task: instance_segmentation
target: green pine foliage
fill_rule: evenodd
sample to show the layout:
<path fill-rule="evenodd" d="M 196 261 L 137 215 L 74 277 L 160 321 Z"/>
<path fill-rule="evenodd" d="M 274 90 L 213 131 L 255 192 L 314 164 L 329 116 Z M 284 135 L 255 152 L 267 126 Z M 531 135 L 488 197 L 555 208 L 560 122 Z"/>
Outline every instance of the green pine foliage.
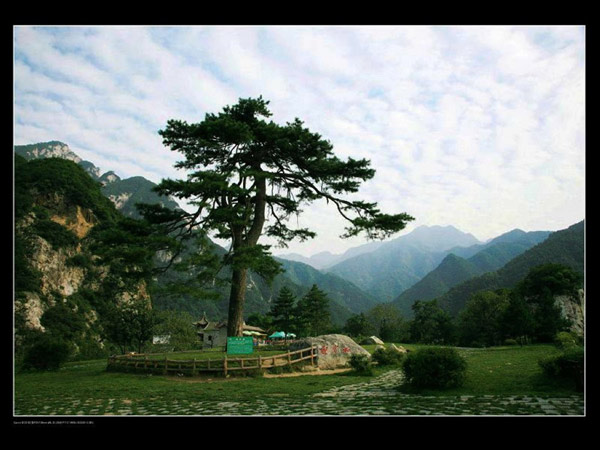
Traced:
<path fill-rule="evenodd" d="M 164 145 L 184 156 L 174 167 L 188 170 L 189 176 L 182 180 L 164 179 L 153 191 L 163 196 L 194 200 L 195 212 L 170 211 L 166 208 L 140 208 L 146 218 L 156 224 L 163 224 L 166 230 L 180 238 L 188 237 L 196 228 L 231 241 L 231 249 L 223 258 L 223 263 L 232 268 L 228 313 L 228 335 L 241 336 L 247 285 L 247 272 L 255 272 L 269 282 L 281 271 L 280 266 L 272 257 L 269 247 L 257 243 L 261 236 L 270 236 L 283 248 L 293 239 L 305 240 L 314 237 L 314 232 L 305 228 L 292 228 L 288 226 L 290 218 L 300 213 L 302 207 L 322 198 L 333 204 L 349 224 L 343 237 L 351 237 L 363 232 L 371 239 L 383 239 L 403 229 L 413 218 L 405 213 L 391 215 L 382 213 L 375 203 L 346 199 L 344 195 L 357 192 L 360 184 L 372 178 L 375 173 L 367 159 L 343 161 L 333 154 L 331 143 L 307 129 L 299 119 L 282 126 L 266 119 L 272 115 L 268 108 L 269 102 L 260 97 L 244 99 L 216 114 L 208 113 L 202 122 L 190 124 L 181 120 L 169 120 L 165 129 L 160 131 Z M 267 213 L 273 218 L 266 221 Z"/>
<path fill-rule="evenodd" d="M 288 287 L 284 286 L 279 292 L 278 296 L 274 302 L 269 313 L 273 318 L 273 325 L 277 330 L 287 332 L 296 331 L 293 326 L 294 324 L 294 319 L 296 298 L 292 292 Z"/>
<path fill-rule="evenodd" d="M 296 306 L 296 316 L 298 319 L 298 331 L 305 336 L 316 336 L 324 334 L 331 328 L 331 323 L 329 311 L 329 300 L 326 294 L 315 285 L 313 285 L 307 294 L 299 300 Z"/>

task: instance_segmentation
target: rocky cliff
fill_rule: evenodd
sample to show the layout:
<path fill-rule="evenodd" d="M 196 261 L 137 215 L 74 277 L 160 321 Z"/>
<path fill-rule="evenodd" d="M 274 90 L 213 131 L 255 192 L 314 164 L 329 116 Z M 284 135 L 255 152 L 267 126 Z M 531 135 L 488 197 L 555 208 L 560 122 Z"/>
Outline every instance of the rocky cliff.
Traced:
<path fill-rule="evenodd" d="M 579 335 L 584 335 L 585 327 L 585 294 L 583 289 L 580 289 L 576 296 L 559 296 L 554 299 L 561 308 L 563 316 L 571 322 L 571 331 Z"/>
<path fill-rule="evenodd" d="M 97 253 L 102 247 L 98 230 L 112 231 L 121 217 L 109 200 L 102 195 L 99 187 L 74 160 L 54 159 L 33 160 L 29 162 L 15 157 L 15 293 L 14 301 L 15 323 L 15 347 L 18 351 L 37 335 L 47 333 L 73 343 L 75 351 L 97 356 L 104 345 L 101 319 L 111 307 L 125 303 L 140 302 L 148 303 L 149 297 L 144 279 L 140 278 L 126 286 L 125 281 L 120 279 L 110 260 L 102 260 Z"/>

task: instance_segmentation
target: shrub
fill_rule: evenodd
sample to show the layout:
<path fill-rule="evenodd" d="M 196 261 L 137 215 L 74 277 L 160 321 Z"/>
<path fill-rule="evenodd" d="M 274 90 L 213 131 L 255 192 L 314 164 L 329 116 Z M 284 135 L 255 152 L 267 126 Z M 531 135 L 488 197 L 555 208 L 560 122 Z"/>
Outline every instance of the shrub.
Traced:
<path fill-rule="evenodd" d="M 575 334 L 568 332 L 559 332 L 555 337 L 554 342 L 557 347 L 561 349 L 565 349 L 579 345 L 579 339 Z"/>
<path fill-rule="evenodd" d="M 77 237 L 74 233 L 63 226 L 49 219 L 44 219 L 35 221 L 33 228 L 35 233 L 50 243 L 51 246 L 55 249 L 76 245 L 78 241 Z"/>
<path fill-rule="evenodd" d="M 539 364 L 546 376 L 553 378 L 569 379 L 573 381 L 577 390 L 582 391 L 584 383 L 584 348 L 581 346 L 572 346 L 564 350 L 561 355 L 540 359 Z"/>
<path fill-rule="evenodd" d="M 62 364 L 67 361 L 71 353 L 71 348 L 68 343 L 58 338 L 44 335 L 35 343 L 29 349 L 25 354 L 23 365 L 23 369 L 44 370 L 58 370 Z"/>
<path fill-rule="evenodd" d="M 465 382 L 467 363 L 458 353 L 455 348 L 427 348 L 408 354 L 404 361 L 403 368 L 407 383 L 418 388 L 442 388 L 459 387 Z"/>
<path fill-rule="evenodd" d="M 371 358 L 367 355 L 361 354 L 353 354 L 350 359 L 349 363 L 351 367 L 357 374 L 366 375 L 372 375 L 373 373 Z"/>
<path fill-rule="evenodd" d="M 506 346 L 514 346 L 518 345 L 518 344 L 517 340 L 510 338 L 509 339 L 505 339 L 504 344 Z"/>
<path fill-rule="evenodd" d="M 404 354 L 394 350 L 390 348 L 386 348 L 378 347 L 372 355 L 372 360 L 380 366 L 397 366 L 402 364 L 404 358 Z"/>

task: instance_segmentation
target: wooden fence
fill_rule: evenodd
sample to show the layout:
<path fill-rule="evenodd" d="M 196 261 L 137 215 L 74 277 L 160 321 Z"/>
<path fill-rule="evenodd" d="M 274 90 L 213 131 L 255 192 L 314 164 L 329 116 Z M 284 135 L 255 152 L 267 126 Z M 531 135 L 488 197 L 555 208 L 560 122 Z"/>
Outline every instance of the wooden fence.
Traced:
<path fill-rule="evenodd" d="M 312 366 L 316 365 L 317 351 L 316 345 L 304 349 L 271 356 L 259 356 L 252 358 L 233 358 L 227 357 L 216 359 L 204 359 L 178 360 L 168 359 L 168 355 L 163 359 L 156 358 L 151 354 L 141 354 L 113 355 L 108 358 L 107 370 L 128 371 L 134 370 L 146 372 L 159 373 L 166 375 L 170 373 L 185 374 L 194 376 L 203 373 L 221 372 L 226 376 L 231 371 L 267 370 L 276 367 L 290 366 L 309 360 Z"/>

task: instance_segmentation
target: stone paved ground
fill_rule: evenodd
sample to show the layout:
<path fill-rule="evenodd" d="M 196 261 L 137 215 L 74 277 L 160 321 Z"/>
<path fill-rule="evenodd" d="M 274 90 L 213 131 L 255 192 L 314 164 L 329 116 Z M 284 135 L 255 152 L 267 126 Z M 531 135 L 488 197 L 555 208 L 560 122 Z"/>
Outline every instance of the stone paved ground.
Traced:
<path fill-rule="evenodd" d="M 584 415 L 584 403 L 582 394 L 556 398 L 547 398 L 523 396 L 426 396 L 403 394 L 396 389 L 402 381 L 402 371 L 392 370 L 378 377 L 370 378 L 363 383 L 338 387 L 312 395 L 308 400 L 289 398 L 284 394 L 270 396 L 250 402 L 210 402 L 179 400 L 170 401 L 163 398 L 147 399 L 142 401 L 109 399 L 77 400 L 67 400 L 56 406 L 46 406 L 32 414 L 41 415 L 176 415 L 182 416 L 195 415 L 224 415 L 228 416 L 243 415 L 266 416 L 277 415 L 308 416 L 331 415 L 490 415 Z M 33 413 L 28 411 L 15 411 L 16 415 L 27 415 Z"/>

